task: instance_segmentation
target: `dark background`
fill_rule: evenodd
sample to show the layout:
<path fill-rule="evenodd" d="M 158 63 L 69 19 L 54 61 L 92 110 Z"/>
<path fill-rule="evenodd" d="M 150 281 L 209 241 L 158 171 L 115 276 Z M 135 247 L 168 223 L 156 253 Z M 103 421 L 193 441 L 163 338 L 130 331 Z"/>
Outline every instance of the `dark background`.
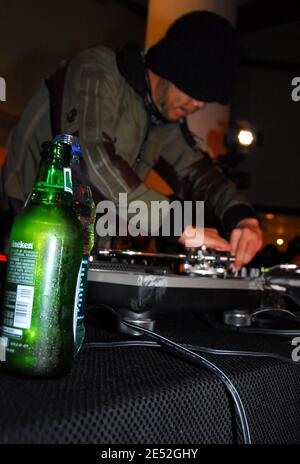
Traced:
<path fill-rule="evenodd" d="M 270 210 L 299 214 L 300 206 L 300 196 L 298 190 L 300 168 L 299 143 L 300 102 L 296 103 L 291 100 L 291 80 L 300 74 L 300 21 L 299 2 L 288 0 L 277 4 L 268 0 L 251 1 L 239 0 L 238 4 L 237 26 L 243 51 L 239 77 L 232 107 L 232 118 L 250 121 L 263 136 L 263 144 L 255 148 L 240 164 L 239 169 L 248 172 L 251 177 L 250 187 L 244 192 L 264 212 Z M 0 0 L 0 76 L 5 78 L 7 86 L 7 102 L 0 102 L 0 146 L 4 147 L 9 130 L 17 120 L 40 80 L 54 70 L 62 59 L 69 58 L 82 49 L 102 43 L 115 49 L 130 40 L 144 45 L 147 13 L 147 0 L 42 0 Z"/>

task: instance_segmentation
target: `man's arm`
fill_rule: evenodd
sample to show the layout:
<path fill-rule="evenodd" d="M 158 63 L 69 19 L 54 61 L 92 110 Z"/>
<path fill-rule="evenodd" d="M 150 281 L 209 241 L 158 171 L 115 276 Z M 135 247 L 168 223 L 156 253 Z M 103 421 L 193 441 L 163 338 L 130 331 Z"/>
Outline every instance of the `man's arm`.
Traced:
<path fill-rule="evenodd" d="M 240 221 L 232 231 L 230 236 L 231 252 L 236 258 L 235 263 L 235 267 L 238 269 L 244 265 L 249 263 L 256 254 L 261 248 L 263 244 L 263 237 L 261 229 L 258 220 L 254 218 L 248 218 Z"/>
<path fill-rule="evenodd" d="M 201 152 L 196 152 L 189 147 L 178 130 L 170 140 L 164 155 L 159 160 L 156 167 L 159 174 L 164 177 L 172 188 L 175 195 L 184 200 L 204 201 L 206 208 L 210 208 L 221 222 L 230 239 L 231 252 L 236 255 L 237 259 L 235 265 L 239 268 L 250 261 L 262 246 L 262 233 L 253 207 L 237 190 L 233 183 L 228 180 L 217 168 L 212 161 L 208 160 Z"/>
<path fill-rule="evenodd" d="M 67 79 L 67 93 L 66 102 L 78 102 L 80 106 L 77 110 L 78 118 L 79 139 L 83 152 L 83 160 L 86 173 L 98 201 L 104 199 L 112 201 L 115 205 L 119 207 L 119 193 L 127 194 L 127 202 L 138 201 L 143 201 L 149 211 L 145 214 L 144 223 L 150 223 L 150 206 L 152 201 L 168 201 L 167 197 L 146 187 L 133 168 L 134 161 L 145 137 L 147 128 L 147 114 L 135 92 L 130 90 L 124 79 L 117 70 L 114 56 L 110 51 L 100 48 L 86 51 L 71 62 Z M 63 130 L 72 132 L 72 125 L 66 122 Z M 65 103 L 66 113 L 71 104 Z"/>
<path fill-rule="evenodd" d="M 111 134 L 111 128 L 118 124 L 117 120 L 110 120 L 112 111 L 115 107 L 114 97 L 108 90 L 108 86 L 101 82 L 92 82 L 89 78 L 82 81 L 81 88 L 80 135 L 80 142 L 84 152 L 85 165 L 89 179 L 94 189 L 102 196 L 118 205 L 118 197 L 120 193 L 126 193 L 128 203 L 138 200 L 144 202 L 147 210 L 145 222 L 154 231 L 151 214 L 151 205 L 155 202 L 162 202 L 169 203 L 171 199 L 155 191 L 147 188 L 137 175 L 124 155 L 118 152 L 117 142 Z M 206 246 L 229 251 L 230 246 L 228 242 L 218 235 L 217 230 L 207 229 L 201 235 L 201 241 L 198 246 L 205 244 Z M 157 233 L 165 220 L 169 220 L 169 208 L 161 208 L 161 215 L 156 219 Z M 181 239 L 181 243 L 188 244 L 187 230 Z M 106 89 L 105 96 L 97 93 L 103 84 Z M 119 118 L 121 114 L 116 110 L 116 114 Z M 143 217 L 140 211 L 139 216 Z M 127 218 L 130 219 L 130 213 Z"/>

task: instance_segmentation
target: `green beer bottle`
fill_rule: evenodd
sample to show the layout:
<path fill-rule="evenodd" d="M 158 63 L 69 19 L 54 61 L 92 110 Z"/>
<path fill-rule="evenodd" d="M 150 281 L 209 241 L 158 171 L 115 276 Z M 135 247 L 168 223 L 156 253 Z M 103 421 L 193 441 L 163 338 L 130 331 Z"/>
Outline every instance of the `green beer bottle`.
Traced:
<path fill-rule="evenodd" d="M 81 226 L 72 207 L 72 182 L 70 165 L 71 149 L 67 144 L 53 141 L 43 144 L 39 173 L 30 197 L 21 213 L 16 219 L 11 232 L 1 331 L 2 343 L 5 347 L 5 360 L 0 361 L 0 367 L 17 374 L 46 377 L 65 375 L 71 368 L 74 357 L 74 335 L 73 331 L 74 305 L 77 277 L 81 261 L 83 246 L 83 236 Z"/>
<path fill-rule="evenodd" d="M 75 355 L 79 352 L 84 340 L 85 334 L 84 316 L 85 310 L 85 301 L 86 297 L 89 260 L 94 243 L 94 226 L 96 215 L 96 209 L 91 189 L 89 185 L 84 177 L 80 161 L 82 157 L 82 151 L 77 137 L 72 135 L 64 134 L 55 136 L 55 140 L 69 144 L 72 149 L 72 155 L 70 163 L 72 173 L 73 191 L 73 207 L 82 227 L 83 233 L 83 253 L 81 265 L 78 277 L 75 301 L 75 305 L 77 309 L 77 322 L 75 318 L 73 319 L 76 324 L 74 328 L 75 338 Z"/>

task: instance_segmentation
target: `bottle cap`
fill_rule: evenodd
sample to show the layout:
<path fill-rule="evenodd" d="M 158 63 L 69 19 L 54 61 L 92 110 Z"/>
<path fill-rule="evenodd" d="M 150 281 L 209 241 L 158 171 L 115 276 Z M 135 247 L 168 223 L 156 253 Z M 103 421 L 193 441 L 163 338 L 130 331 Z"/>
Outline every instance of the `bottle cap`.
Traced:
<path fill-rule="evenodd" d="M 69 145 L 72 147 L 72 152 L 78 156 L 80 156 L 82 155 L 81 148 L 79 142 L 78 137 L 72 135 L 66 134 L 60 134 L 55 137 L 54 140 L 57 141 L 68 144 Z"/>

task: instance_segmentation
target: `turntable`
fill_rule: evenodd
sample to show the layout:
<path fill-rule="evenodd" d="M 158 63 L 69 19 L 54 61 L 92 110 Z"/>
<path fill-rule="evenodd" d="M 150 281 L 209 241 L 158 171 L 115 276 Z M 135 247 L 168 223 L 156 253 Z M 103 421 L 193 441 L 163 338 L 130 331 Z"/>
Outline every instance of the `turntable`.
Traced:
<path fill-rule="evenodd" d="M 244 307 L 250 309 L 260 306 L 264 285 L 258 269 L 247 270 L 243 269 L 238 273 L 231 270 L 231 265 L 234 260 L 230 253 L 223 253 L 203 247 L 188 254 L 171 254 L 149 253 L 127 250 L 100 250 L 97 257 L 91 262 L 88 277 L 87 305 L 107 305 L 116 309 L 120 317 L 139 325 L 153 330 L 157 315 L 163 313 L 223 311 Z M 127 332 L 124 325 L 119 321 L 119 327 L 121 331 Z"/>

